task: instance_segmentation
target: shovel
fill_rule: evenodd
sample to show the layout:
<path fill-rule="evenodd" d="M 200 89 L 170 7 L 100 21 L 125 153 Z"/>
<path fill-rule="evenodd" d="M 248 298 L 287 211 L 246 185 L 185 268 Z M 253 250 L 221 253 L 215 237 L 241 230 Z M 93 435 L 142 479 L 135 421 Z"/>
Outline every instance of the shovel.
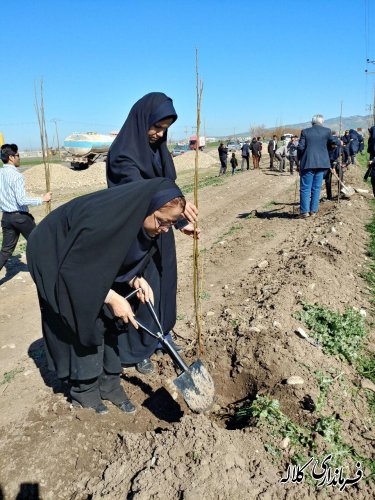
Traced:
<path fill-rule="evenodd" d="M 147 301 L 147 305 L 152 316 L 158 328 L 158 332 L 152 332 L 135 318 L 138 325 L 150 335 L 158 340 L 181 372 L 173 382 L 182 395 L 186 403 L 193 412 L 200 413 L 206 411 L 212 406 L 214 399 L 215 391 L 213 379 L 203 364 L 199 359 L 189 366 L 184 361 L 176 351 L 172 344 L 164 337 L 162 328 L 151 301 Z"/>
<path fill-rule="evenodd" d="M 354 192 L 356 192 L 354 188 L 350 186 L 346 186 L 341 180 L 334 169 L 331 169 L 332 173 L 336 178 L 341 186 L 341 193 L 348 197 L 350 197 L 356 193 Z"/>

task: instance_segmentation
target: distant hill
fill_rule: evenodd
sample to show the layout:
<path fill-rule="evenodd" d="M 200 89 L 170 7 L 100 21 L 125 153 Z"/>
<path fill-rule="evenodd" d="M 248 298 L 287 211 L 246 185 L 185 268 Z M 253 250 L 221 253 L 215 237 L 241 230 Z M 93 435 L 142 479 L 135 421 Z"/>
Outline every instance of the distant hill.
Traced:
<path fill-rule="evenodd" d="M 367 131 L 369 120 L 372 125 L 373 123 L 373 115 L 362 116 L 358 115 L 347 117 L 342 117 L 342 125 L 341 129 L 343 133 L 346 129 L 357 128 L 361 128 L 365 131 Z M 333 130 L 339 131 L 340 127 L 340 117 L 333 118 L 325 119 L 324 125 Z M 282 125 L 282 128 L 289 129 L 300 129 L 312 126 L 311 125 L 311 121 L 307 122 L 294 124 L 288 124 Z M 235 137 L 247 136 L 248 132 L 239 133 Z M 278 127 L 269 127 L 264 130 L 272 130 Z M 229 135 L 225 137 L 231 137 L 230 133 Z"/>
<path fill-rule="evenodd" d="M 369 119 L 371 124 L 373 117 L 369 115 L 367 116 L 353 115 L 355 116 L 345 117 L 342 118 L 342 131 L 352 128 L 361 128 L 367 131 Z M 334 117 L 336 118 L 325 119 L 324 125 L 333 130 L 339 131 L 340 125 L 340 117 Z M 311 122 L 304 122 L 306 123 L 291 124 L 285 125 L 285 127 L 296 128 L 305 128 L 311 126 Z"/>

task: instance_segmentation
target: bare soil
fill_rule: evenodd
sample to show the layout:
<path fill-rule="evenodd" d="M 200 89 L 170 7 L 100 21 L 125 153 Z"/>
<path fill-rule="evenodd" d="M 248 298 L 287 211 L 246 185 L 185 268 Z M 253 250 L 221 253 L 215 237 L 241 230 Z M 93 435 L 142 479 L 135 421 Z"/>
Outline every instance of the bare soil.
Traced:
<path fill-rule="evenodd" d="M 66 389 L 46 367 L 35 287 L 27 271 L 24 255 L 14 257 L 0 278 L 0 400 L 0 498 L 13 499 L 20 492 L 30 499 L 37 489 L 42 499 L 190 499 L 241 499 L 374 498 L 374 484 L 364 480 L 340 494 L 331 488 L 318 491 L 308 484 L 279 484 L 294 450 L 282 448 L 279 462 L 266 450 L 270 435 L 260 426 L 235 426 L 232 416 L 234 407 L 261 394 L 279 400 L 282 411 L 296 423 L 301 425 L 313 417 L 301 403 L 307 395 L 314 400 L 320 395 L 315 370 L 330 367 L 342 372 L 334 398 L 328 396 L 325 413 L 337 415 L 343 430 L 343 438 L 363 456 L 371 457 L 374 442 L 363 436 L 375 433 L 359 378 L 353 366 L 324 353 L 296 335 L 295 331 L 301 324 L 291 315 L 301 308 L 301 299 L 343 312 L 348 306 L 366 309 L 369 325 L 371 314 L 369 290 L 361 275 L 367 260 L 368 238 L 364 228 L 371 215 L 367 195 L 356 195 L 349 201 L 322 203 L 317 219 L 297 220 L 298 205 L 296 201 L 297 177 L 269 171 L 265 161 L 262 168 L 226 177 L 221 185 L 206 187 L 200 191 L 201 252 L 204 277 L 203 290 L 204 354 L 200 356 L 215 381 L 216 399 L 211 411 L 200 415 L 192 414 L 172 383 L 176 375 L 168 356 L 154 357 L 156 374 L 148 377 L 132 371 L 123 380 L 123 386 L 137 407 L 135 415 L 125 415 L 112 405 L 108 414 L 100 417 L 88 409 L 74 410 L 66 400 Z M 196 358 L 192 288 L 192 241 L 177 233 L 179 285 L 178 294 L 178 319 L 175 329 L 176 341 L 185 347 L 184 357 L 190 365 Z M 346 175 L 350 184 L 363 188 L 360 171 L 357 166 Z M 67 185 L 65 190 L 58 186 L 54 204 L 62 203 L 75 188 Z M 303 385 L 288 386 L 282 382 L 294 374 L 304 379 Z M 219 172 L 216 160 L 206 172 Z M 44 214 L 40 208 L 32 211 L 39 219 Z M 97 187 L 105 187 L 101 178 Z"/>

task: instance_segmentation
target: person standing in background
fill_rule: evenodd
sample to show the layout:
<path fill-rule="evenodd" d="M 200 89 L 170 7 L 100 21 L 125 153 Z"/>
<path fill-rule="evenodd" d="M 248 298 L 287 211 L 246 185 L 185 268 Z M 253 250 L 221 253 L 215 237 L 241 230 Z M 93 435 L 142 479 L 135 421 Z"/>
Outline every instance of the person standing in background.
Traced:
<path fill-rule="evenodd" d="M 29 212 L 28 205 L 38 206 L 51 200 L 51 193 L 47 193 L 40 198 L 28 198 L 25 191 L 23 175 L 16 170 L 20 165 L 20 157 L 17 144 L 4 144 L 1 148 L 1 159 L 5 166 L 0 169 L 0 207 L 3 213 L 1 222 L 3 238 L 0 254 L 0 271 L 13 253 L 15 249 L 21 234 L 27 240 L 31 232 L 36 226 L 33 216 Z"/>
<path fill-rule="evenodd" d="M 274 134 L 272 140 L 269 141 L 268 146 L 268 152 L 270 160 L 270 164 L 269 168 L 272 169 L 273 169 L 273 165 L 275 154 L 277 147 L 277 136 L 275 135 Z"/>
<path fill-rule="evenodd" d="M 219 158 L 221 166 L 220 168 L 219 175 L 225 175 L 227 168 L 227 155 L 228 151 L 227 146 L 226 148 L 222 142 L 221 142 L 218 148 Z"/>
<path fill-rule="evenodd" d="M 323 126 L 324 118 L 321 114 L 312 116 L 312 126 L 302 130 L 298 146 L 298 154 L 300 161 L 300 213 L 299 218 L 306 218 L 310 216 L 315 217 L 318 211 L 320 194 L 323 178 L 326 170 L 330 168 L 330 161 L 328 151 L 331 138 L 331 130 Z"/>

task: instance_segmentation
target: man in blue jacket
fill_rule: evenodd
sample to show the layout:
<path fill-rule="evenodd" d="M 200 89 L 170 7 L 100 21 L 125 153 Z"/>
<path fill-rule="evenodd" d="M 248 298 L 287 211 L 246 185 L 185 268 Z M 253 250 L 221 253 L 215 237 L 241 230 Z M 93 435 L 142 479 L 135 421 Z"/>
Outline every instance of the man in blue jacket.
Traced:
<path fill-rule="evenodd" d="M 306 218 L 310 216 L 315 216 L 318 211 L 320 194 L 323 178 L 326 170 L 330 168 L 330 161 L 328 151 L 331 135 L 331 129 L 322 126 L 324 119 L 322 115 L 314 115 L 312 119 L 312 127 L 307 128 L 302 130 L 298 146 L 298 154 L 300 161 L 300 213 L 299 218 Z"/>

